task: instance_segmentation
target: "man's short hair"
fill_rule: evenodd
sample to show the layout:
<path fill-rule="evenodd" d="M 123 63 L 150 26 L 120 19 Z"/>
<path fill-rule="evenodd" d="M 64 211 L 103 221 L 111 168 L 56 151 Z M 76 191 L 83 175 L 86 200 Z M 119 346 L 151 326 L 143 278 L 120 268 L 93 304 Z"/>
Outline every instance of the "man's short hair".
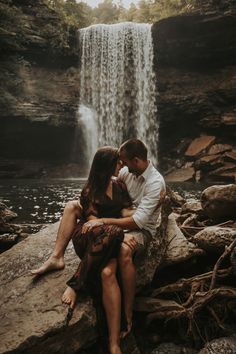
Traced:
<path fill-rule="evenodd" d="M 126 156 L 129 160 L 131 160 L 135 157 L 139 158 L 143 160 L 147 160 L 147 148 L 146 146 L 141 140 L 137 139 L 129 139 L 122 144 L 119 150 L 120 154 L 122 152 L 124 152 Z"/>

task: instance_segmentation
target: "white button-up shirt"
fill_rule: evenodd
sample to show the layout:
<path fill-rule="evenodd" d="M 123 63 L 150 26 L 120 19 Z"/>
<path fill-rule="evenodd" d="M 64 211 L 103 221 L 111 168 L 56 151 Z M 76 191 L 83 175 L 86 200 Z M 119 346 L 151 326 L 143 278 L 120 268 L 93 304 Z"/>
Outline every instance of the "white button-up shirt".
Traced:
<path fill-rule="evenodd" d="M 139 176 L 135 176 L 135 175 L 129 172 L 127 167 L 124 167 L 120 170 L 118 178 L 126 184 L 128 192 L 132 200 L 133 204 L 137 208 L 132 217 L 139 228 L 147 230 L 154 236 L 156 229 L 160 222 L 160 215 L 161 207 L 157 205 L 159 205 L 160 197 L 164 193 L 166 189 L 164 180 L 162 176 L 154 167 L 150 161 L 149 164 L 145 171 Z"/>

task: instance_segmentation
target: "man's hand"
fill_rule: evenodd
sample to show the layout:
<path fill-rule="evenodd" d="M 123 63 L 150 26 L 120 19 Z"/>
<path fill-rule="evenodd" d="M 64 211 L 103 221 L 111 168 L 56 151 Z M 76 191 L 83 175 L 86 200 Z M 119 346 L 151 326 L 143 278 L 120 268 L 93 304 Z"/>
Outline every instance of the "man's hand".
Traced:
<path fill-rule="evenodd" d="M 85 223 L 82 228 L 82 234 L 86 234 L 85 233 L 90 231 L 95 227 L 103 225 L 105 223 L 101 220 L 103 219 L 92 219 L 94 220 L 90 220 Z"/>
<path fill-rule="evenodd" d="M 134 236 L 127 234 L 125 234 L 123 242 L 124 243 L 133 251 L 134 251 L 137 245 L 137 241 L 136 241 Z"/>

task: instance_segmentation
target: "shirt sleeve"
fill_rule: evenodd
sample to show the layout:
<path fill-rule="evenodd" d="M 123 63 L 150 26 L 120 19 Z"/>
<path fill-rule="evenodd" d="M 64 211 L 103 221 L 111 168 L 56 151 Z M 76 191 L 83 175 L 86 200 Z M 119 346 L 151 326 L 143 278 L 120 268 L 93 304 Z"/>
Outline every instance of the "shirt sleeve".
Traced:
<path fill-rule="evenodd" d="M 161 180 L 156 182 L 147 184 L 145 187 L 142 199 L 133 216 L 134 221 L 140 229 L 144 228 L 145 226 L 156 209 L 158 209 L 160 205 L 161 197 L 165 191 L 165 187 L 162 181 Z"/>
<path fill-rule="evenodd" d="M 121 182 L 125 182 L 127 176 L 129 172 L 128 173 L 128 169 L 125 165 L 119 172 L 118 176 L 118 180 L 123 181 Z"/>

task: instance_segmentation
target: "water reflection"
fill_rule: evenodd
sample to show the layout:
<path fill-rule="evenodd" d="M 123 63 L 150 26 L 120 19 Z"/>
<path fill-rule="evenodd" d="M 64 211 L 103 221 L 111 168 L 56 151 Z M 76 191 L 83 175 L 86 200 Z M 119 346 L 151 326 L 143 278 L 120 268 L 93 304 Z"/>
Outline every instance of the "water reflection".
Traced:
<path fill-rule="evenodd" d="M 15 222 L 22 223 L 33 223 L 37 224 L 54 222 L 58 221 L 67 202 L 78 198 L 86 179 L 71 179 L 37 180 L 25 179 L 27 180 L 0 180 L 0 201 L 4 203 L 19 215 Z M 179 192 L 184 198 L 200 197 L 201 191 L 205 189 L 207 185 L 187 183 L 171 183 L 169 184 L 172 189 Z"/>
<path fill-rule="evenodd" d="M 18 214 L 18 218 L 15 220 L 19 223 L 49 223 L 57 221 L 60 217 L 65 205 L 69 200 L 73 200 L 78 198 L 81 190 L 85 182 L 85 179 L 61 180 L 28 180 L 0 180 L 0 201 L 6 204 L 11 209 Z"/>

